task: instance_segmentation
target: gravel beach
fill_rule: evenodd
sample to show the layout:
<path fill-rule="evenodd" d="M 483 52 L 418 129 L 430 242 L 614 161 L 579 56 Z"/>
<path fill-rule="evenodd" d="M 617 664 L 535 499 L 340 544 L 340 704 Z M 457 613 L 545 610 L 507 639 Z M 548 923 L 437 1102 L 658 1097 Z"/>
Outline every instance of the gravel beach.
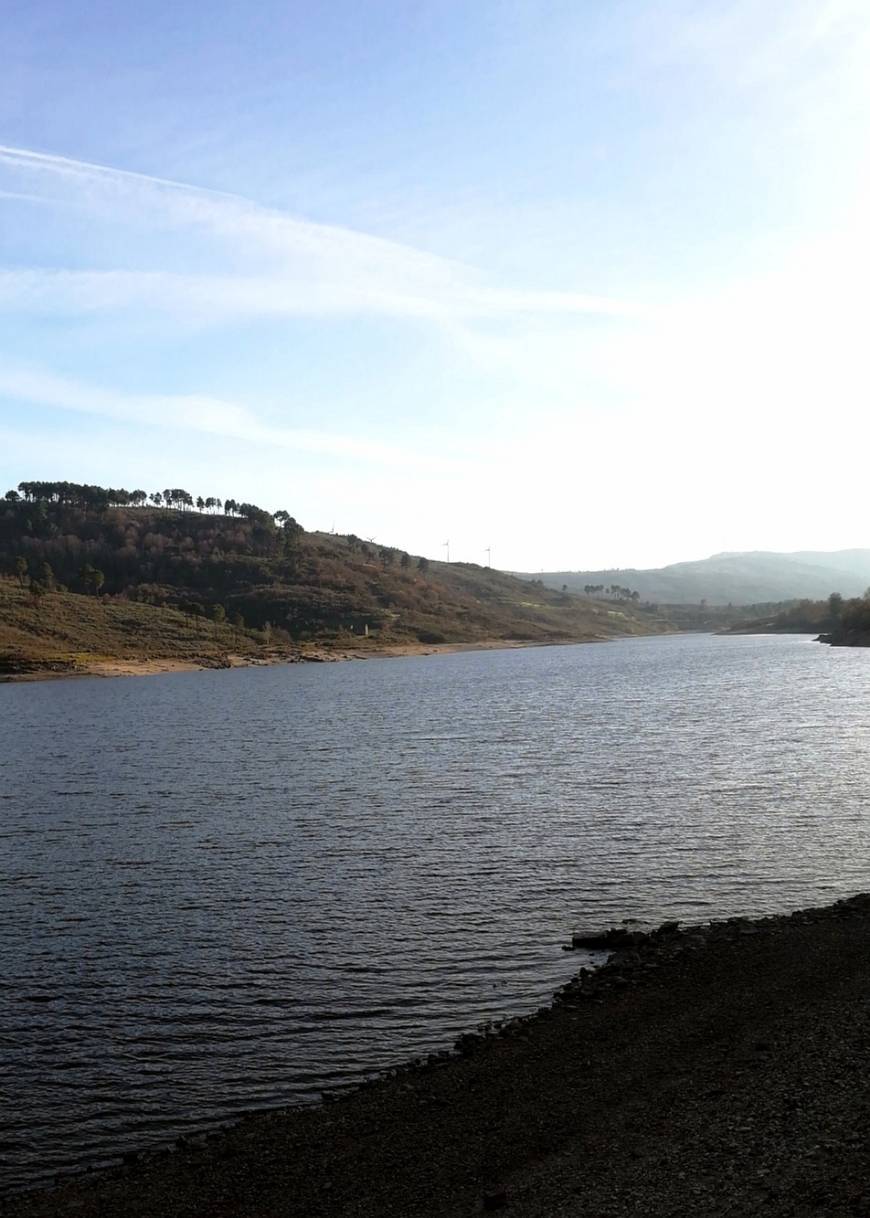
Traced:
<path fill-rule="evenodd" d="M 576 978 L 547 1009 L 484 1037 L 463 1037 L 457 1053 L 404 1071 L 318 1108 L 252 1116 L 228 1131 L 64 1182 L 52 1190 L 15 1196 L 0 1204 L 3 1218 L 74 1215 L 84 1218 L 414 1218 L 459 1218 L 497 1210 L 524 1218 L 708 1215 L 870 1215 L 870 895 L 824 908 L 753 921 L 737 920 L 684 930 L 667 927 L 646 936 L 628 935 L 603 969 Z"/>

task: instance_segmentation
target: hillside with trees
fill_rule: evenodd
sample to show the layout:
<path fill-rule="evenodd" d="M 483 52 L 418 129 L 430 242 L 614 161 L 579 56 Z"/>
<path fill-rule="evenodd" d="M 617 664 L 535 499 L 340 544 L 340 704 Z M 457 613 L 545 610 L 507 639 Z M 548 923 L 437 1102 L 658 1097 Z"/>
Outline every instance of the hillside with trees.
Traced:
<path fill-rule="evenodd" d="M 835 646 L 870 646 L 870 589 L 863 597 L 845 600 L 835 593 L 828 601 L 829 622 L 827 630 L 821 634 L 822 641 L 828 642 Z"/>
<path fill-rule="evenodd" d="M 307 644 L 375 649 L 396 644 L 581 641 L 671 629 L 665 620 L 628 599 L 608 605 L 472 564 L 437 562 L 355 536 L 306 532 L 288 511 L 269 512 L 253 504 L 172 487 L 151 492 L 45 481 L 23 482 L 0 499 L 0 570 L 5 590 L 0 602 L 0 667 L 11 671 L 32 660 L 60 662 L 66 653 L 116 654 L 119 644 L 107 615 L 124 607 L 127 647 L 136 650 L 137 629 L 144 641 L 138 649 L 153 655 L 197 652 L 204 643 L 211 661 L 221 652 L 291 651 Z M 83 638 L 72 627 L 77 616 L 88 624 Z M 137 628 L 130 626 L 133 605 L 139 615 Z"/>
<path fill-rule="evenodd" d="M 837 646 L 870 646 L 870 588 L 862 596 L 846 599 L 837 591 L 824 600 L 813 601 L 805 600 L 785 610 L 744 623 L 734 628 L 733 633 L 810 633 L 819 635 L 819 640 Z"/>

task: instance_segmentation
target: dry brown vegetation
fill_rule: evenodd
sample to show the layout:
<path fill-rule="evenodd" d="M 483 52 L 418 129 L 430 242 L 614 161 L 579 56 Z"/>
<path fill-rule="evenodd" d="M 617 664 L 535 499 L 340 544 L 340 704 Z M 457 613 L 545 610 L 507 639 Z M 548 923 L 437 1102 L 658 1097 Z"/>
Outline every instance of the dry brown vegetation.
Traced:
<path fill-rule="evenodd" d="M 107 598 L 90 597 L 66 592 L 53 592 L 35 600 L 27 590 L 8 579 L 0 579 L 0 676 L 52 673 L 65 674 L 87 671 L 107 660 L 151 661 L 172 660 L 203 666 L 224 665 L 229 654 L 256 655 L 261 648 L 255 639 L 226 625 L 203 621 L 196 622 L 177 611 Z"/>
<path fill-rule="evenodd" d="M 0 600 L 0 670 L 17 673 L 30 667 L 75 670 L 97 658 L 164 658 L 196 663 L 224 663 L 228 654 L 262 655 L 265 648 L 287 653 L 304 645 L 372 649 L 404 645 L 581 641 L 660 632 L 674 627 L 647 607 L 581 598 L 474 564 L 433 562 L 352 536 L 304 532 L 285 512 L 274 517 L 248 504 L 246 517 L 178 508 L 99 504 L 20 498 L 0 504 L 0 573 L 6 575 Z"/>

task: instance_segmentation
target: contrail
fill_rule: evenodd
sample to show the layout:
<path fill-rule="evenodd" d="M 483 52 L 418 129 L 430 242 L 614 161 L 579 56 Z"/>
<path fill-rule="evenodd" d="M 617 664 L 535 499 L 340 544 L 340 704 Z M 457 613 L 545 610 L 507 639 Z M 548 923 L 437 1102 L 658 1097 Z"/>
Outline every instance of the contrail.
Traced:
<path fill-rule="evenodd" d="M 504 319 L 535 315 L 593 315 L 632 319 L 647 313 L 634 303 L 590 294 L 505 287 L 486 284 L 484 272 L 467 264 L 348 227 L 319 223 L 264 206 L 240 194 L 211 189 L 163 177 L 8 145 L 0 145 L 0 164 L 12 172 L 49 174 L 81 184 L 141 188 L 145 205 L 160 206 L 176 225 L 208 230 L 223 237 L 246 240 L 279 252 L 284 257 L 312 259 L 318 268 L 315 280 L 341 286 L 348 294 L 348 306 L 352 312 L 365 300 L 375 312 L 411 316 L 428 316 L 443 322 L 449 317 Z M 287 268 L 276 267 L 274 278 L 280 282 Z"/>

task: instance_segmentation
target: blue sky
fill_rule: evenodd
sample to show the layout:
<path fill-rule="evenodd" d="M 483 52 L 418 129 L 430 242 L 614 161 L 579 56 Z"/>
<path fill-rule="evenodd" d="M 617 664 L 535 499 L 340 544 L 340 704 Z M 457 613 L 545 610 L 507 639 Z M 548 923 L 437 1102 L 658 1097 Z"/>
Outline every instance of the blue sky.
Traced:
<path fill-rule="evenodd" d="M 867 234 L 870 10 L 853 0 L 561 3 L 222 3 L 6 2 L 0 29 L 0 483 L 48 476 L 150 489 L 170 485 L 290 509 L 306 527 L 354 531 L 422 553 L 481 561 L 516 569 L 651 565 L 726 549 L 837 547 L 870 543 L 862 524 L 868 408 L 864 291 L 870 254 Z"/>

